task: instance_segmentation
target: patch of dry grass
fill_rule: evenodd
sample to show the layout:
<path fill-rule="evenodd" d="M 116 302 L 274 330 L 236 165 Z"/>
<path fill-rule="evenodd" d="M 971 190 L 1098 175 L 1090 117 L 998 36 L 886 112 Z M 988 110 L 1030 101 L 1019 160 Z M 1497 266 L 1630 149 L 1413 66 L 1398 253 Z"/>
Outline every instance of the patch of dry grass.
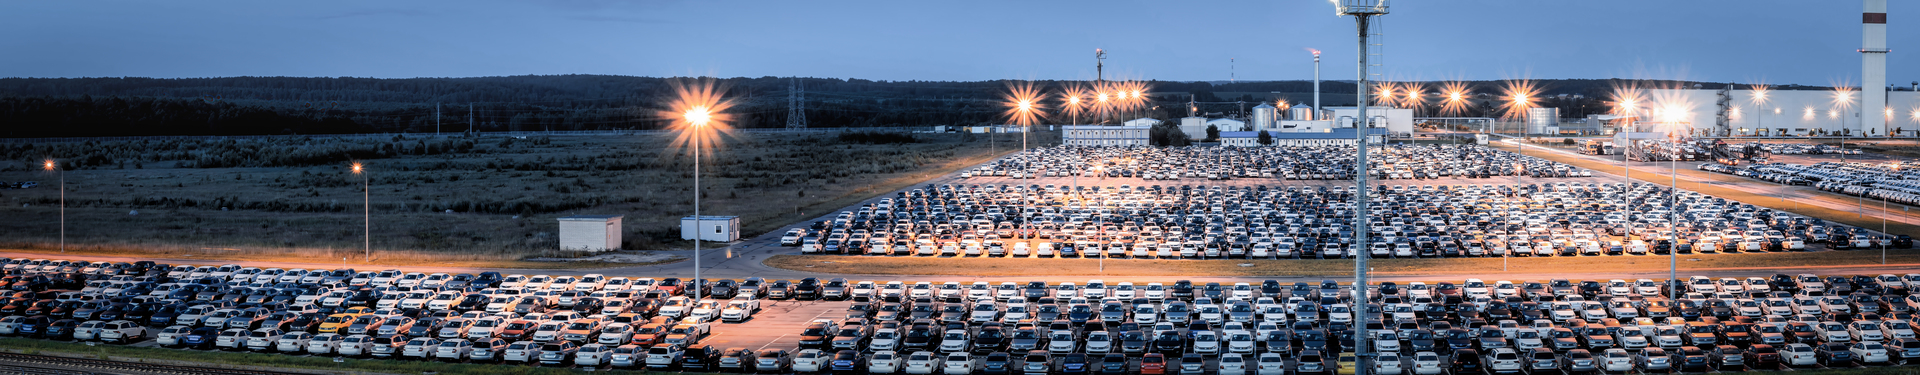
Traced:
<path fill-rule="evenodd" d="M 392 262 L 428 261 L 509 264 L 530 256 L 557 256 L 557 217 L 581 214 L 625 214 L 624 249 L 672 249 L 687 245 L 678 239 L 678 219 L 692 212 L 691 161 L 665 134 L 618 137 L 556 137 L 538 142 L 485 135 L 473 140 L 472 151 L 431 154 L 395 153 L 367 160 L 371 182 L 371 247 Z M 142 254 L 181 254 L 220 248 L 236 257 L 265 253 L 277 259 L 357 259 L 364 238 L 361 176 L 348 172 L 345 154 L 338 165 L 249 168 L 199 168 L 173 162 L 123 163 L 66 171 L 65 240 L 70 248 L 90 246 Z M 740 216 L 745 234 L 755 235 L 1013 152 L 1004 134 L 994 148 L 985 136 L 919 135 L 920 143 L 872 144 L 839 141 L 831 134 L 738 133 L 703 161 L 703 214 Z M 38 170 L 33 160 L 0 160 L 0 181 L 40 181 L 41 188 L 0 191 L 0 247 L 55 249 L 60 241 L 59 175 Z M 140 143 L 103 145 L 129 149 L 116 155 L 140 155 Z M 337 145 L 313 140 L 316 151 Z M 51 143 L 48 150 L 73 149 Z M 171 152 L 195 152 L 177 145 Z"/>

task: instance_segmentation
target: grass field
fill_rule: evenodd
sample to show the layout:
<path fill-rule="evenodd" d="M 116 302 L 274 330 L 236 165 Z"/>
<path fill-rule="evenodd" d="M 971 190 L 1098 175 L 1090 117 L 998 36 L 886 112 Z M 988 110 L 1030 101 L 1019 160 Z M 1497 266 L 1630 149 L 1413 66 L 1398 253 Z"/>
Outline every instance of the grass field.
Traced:
<path fill-rule="evenodd" d="M 658 250 L 685 246 L 678 238 L 677 219 L 691 213 L 692 160 L 665 135 L 538 137 L 517 138 L 483 135 L 432 139 L 368 137 L 134 141 L 0 145 L 0 181 L 39 181 L 40 188 L 0 191 L 0 248 L 56 250 L 60 240 L 59 175 L 37 167 L 48 154 L 66 163 L 65 238 L 69 250 L 119 253 L 258 255 L 278 260 L 338 261 L 342 256 L 358 260 L 363 238 L 362 176 L 349 172 L 350 160 L 365 163 L 371 191 L 371 244 L 379 264 L 443 261 L 494 264 L 550 254 L 557 246 L 557 217 L 581 214 L 624 214 L 625 249 Z M 741 216 L 745 234 L 756 234 L 988 160 L 1017 148 L 1003 133 L 994 146 L 985 135 L 916 135 L 913 143 L 880 143 L 833 134 L 736 133 L 702 161 L 703 214 Z M 1050 134 L 1036 133 L 1037 145 Z"/>
<path fill-rule="evenodd" d="M 769 258 L 764 264 L 778 268 L 811 272 L 849 274 L 906 275 L 1027 276 L 1034 275 L 1063 276 L 1099 276 L 1098 259 L 1047 259 L 898 257 L 781 255 Z M 1271 276 L 1352 274 L 1353 260 L 1154 260 L 1108 259 L 1104 275 L 1147 276 Z M 1876 265 L 1881 260 L 1879 251 L 1834 251 L 1809 253 L 1725 254 L 1682 254 L 1679 258 L 1679 270 L 1696 270 L 1742 268 L 1765 268 L 1788 264 L 1801 267 L 1817 266 Z M 1508 273 L 1529 274 L 1563 272 L 1570 270 L 1593 273 L 1668 270 L 1669 260 L 1667 256 L 1614 256 L 1606 257 L 1508 258 Z M 1448 258 L 1444 259 L 1374 259 L 1369 264 L 1377 274 L 1502 273 L 1502 258 Z M 1920 264 L 1920 250 L 1890 250 L 1887 255 L 1889 264 Z"/>

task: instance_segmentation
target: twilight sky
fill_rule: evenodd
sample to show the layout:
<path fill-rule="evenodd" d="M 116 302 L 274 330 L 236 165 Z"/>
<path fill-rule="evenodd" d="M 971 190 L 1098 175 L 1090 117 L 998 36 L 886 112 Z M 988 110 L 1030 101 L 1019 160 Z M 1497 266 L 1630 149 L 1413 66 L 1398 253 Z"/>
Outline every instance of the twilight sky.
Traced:
<path fill-rule="evenodd" d="M 998 1 L 759 1 L 597 0 L 327 1 L 0 1 L 0 77 L 150 76 L 155 77 L 266 76 L 447 77 L 552 74 L 799 76 L 898 80 L 1092 79 L 1094 48 L 1108 49 L 1107 78 L 1178 80 L 1227 80 L 1231 57 L 1240 80 L 1311 79 L 1310 47 L 1325 51 L 1323 73 L 1327 79 L 1353 80 L 1355 41 L 1353 19 L 1335 17 L 1327 0 L 1133 1 Z M 1400 80 L 1547 78 L 1657 78 L 1822 85 L 1859 82 L 1860 2 L 1856 0 L 1401 0 L 1384 19 L 1386 78 Z M 1889 11 L 1889 83 L 1920 81 L 1920 19 L 1918 1 L 1892 0 Z"/>

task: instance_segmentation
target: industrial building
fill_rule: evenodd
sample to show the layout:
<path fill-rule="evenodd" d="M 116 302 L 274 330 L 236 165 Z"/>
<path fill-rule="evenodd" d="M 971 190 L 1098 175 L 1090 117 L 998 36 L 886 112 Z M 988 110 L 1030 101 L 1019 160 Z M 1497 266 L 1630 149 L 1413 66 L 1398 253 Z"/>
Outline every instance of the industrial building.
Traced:
<path fill-rule="evenodd" d="M 1338 128 L 1317 132 L 1268 132 L 1274 142 L 1271 146 L 1302 146 L 1353 145 L 1355 141 L 1355 128 Z M 1220 146 L 1255 147 L 1264 146 L 1258 143 L 1258 131 L 1236 131 L 1232 132 L 1221 132 Z M 1368 140 L 1369 144 L 1382 144 L 1387 133 L 1386 129 L 1372 128 Z"/>
<path fill-rule="evenodd" d="M 1149 136 L 1152 125 L 1067 125 L 1062 127 L 1063 144 L 1068 145 L 1091 146 L 1143 146 L 1150 145 Z"/>
<path fill-rule="evenodd" d="M 1720 136 L 1733 135 L 1768 136 L 1793 136 L 1850 135 L 1885 136 L 1895 131 L 1904 136 L 1914 136 L 1920 129 L 1920 91 L 1884 91 L 1885 109 L 1881 110 L 1880 118 L 1886 125 L 1870 124 L 1862 106 L 1862 91 L 1847 91 L 1843 98 L 1842 91 L 1826 90 L 1767 90 L 1762 94 L 1756 90 L 1664 89 L 1647 91 L 1647 105 L 1640 106 L 1625 114 L 1635 117 L 1636 131 L 1665 133 L 1675 128 L 1692 135 Z"/>

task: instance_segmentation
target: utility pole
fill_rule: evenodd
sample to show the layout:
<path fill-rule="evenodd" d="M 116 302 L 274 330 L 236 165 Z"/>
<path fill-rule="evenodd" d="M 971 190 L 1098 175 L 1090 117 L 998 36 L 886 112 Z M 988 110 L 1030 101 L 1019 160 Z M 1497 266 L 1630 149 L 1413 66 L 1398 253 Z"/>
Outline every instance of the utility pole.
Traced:
<path fill-rule="evenodd" d="M 1358 31 L 1358 83 L 1356 89 L 1357 93 L 1355 181 L 1357 189 L 1356 200 L 1354 256 L 1355 260 L 1355 276 L 1352 295 L 1354 306 L 1360 310 L 1355 327 L 1354 375 L 1368 375 L 1372 365 L 1372 339 L 1368 334 L 1367 319 L 1371 319 L 1368 309 L 1369 296 L 1368 289 L 1369 228 L 1370 222 L 1368 208 L 1369 204 L 1367 147 L 1370 125 L 1366 111 L 1369 104 L 1368 89 L 1368 26 L 1373 17 L 1388 14 L 1387 0 L 1344 0 L 1336 5 L 1337 15 L 1354 15 Z"/>
<path fill-rule="evenodd" d="M 441 132 L 442 117 L 441 116 L 441 104 L 436 102 L 436 109 L 435 113 L 436 123 L 436 136 Z"/>
<path fill-rule="evenodd" d="M 472 133 L 475 125 L 474 118 L 473 105 L 470 101 L 469 106 L 469 128 L 468 133 Z"/>

